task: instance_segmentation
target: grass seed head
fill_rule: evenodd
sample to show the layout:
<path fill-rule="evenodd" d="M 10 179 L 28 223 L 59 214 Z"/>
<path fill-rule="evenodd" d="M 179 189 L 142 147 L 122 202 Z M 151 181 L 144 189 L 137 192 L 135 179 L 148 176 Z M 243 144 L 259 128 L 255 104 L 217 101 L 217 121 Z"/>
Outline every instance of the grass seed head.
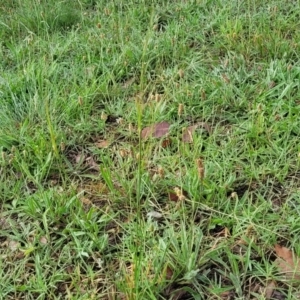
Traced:
<path fill-rule="evenodd" d="M 164 178 L 165 173 L 164 169 L 160 166 L 158 168 L 158 174 L 160 178 Z"/>
<path fill-rule="evenodd" d="M 101 113 L 101 117 L 100 117 L 102 121 L 103 119 L 104 123 L 106 121 L 108 117 L 107 115 L 103 110 Z"/>
<path fill-rule="evenodd" d="M 201 180 L 203 180 L 205 175 L 205 170 L 203 162 L 201 158 L 200 158 L 196 160 L 197 169 L 199 178 Z"/>
<path fill-rule="evenodd" d="M 183 114 L 184 108 L 184 106 L 181 102 L 178 107 L 178 116 L 181 116 Z"/>
<path fill-rule="evenodd" d="M 128 128 L 129 133 L 133 133 L 134 132 L 134 128 L 132 124 L 133 123 L 129 123 Z"/>
<path fill-rule="evenodd" d="M 174 190 L 175 193 L 178 198 L 179 201 L 184 201 L 186 198 L 183 193 L 183 190 L 181 188 L 175 187 Z"/>
<path fill-rule="evenodd" d="M 179 78 L 183 78 L 184 76 L 184 72 L 181 68 L 178 72 L 178 74 Z"/>
<path fill-rule="evenodd" d="M 155 95 L 155 102 L 160 102 L 161 100 L 161 95 L 157 93 Z"/>

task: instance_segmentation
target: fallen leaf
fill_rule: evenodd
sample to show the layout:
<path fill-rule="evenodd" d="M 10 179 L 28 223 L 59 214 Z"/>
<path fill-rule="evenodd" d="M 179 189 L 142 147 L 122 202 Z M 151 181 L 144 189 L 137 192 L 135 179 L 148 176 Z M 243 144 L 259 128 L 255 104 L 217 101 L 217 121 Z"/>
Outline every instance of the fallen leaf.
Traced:
<path fill-rule="evenodd" d="M 171 139 L 169 138 L 165 138 L 162 142 L 161 144 L 162 148 L 166 148 L 170 146 L 171 144 Z"/>
<path fill-rule="evenodd" d="M 268 300 L 272 298 L 273 291 L 275 290 L 276 286 L 276 285 L 275 281 L 270 281 L 265 288 L 264 295 L 266 300 Z"/>
<path fill-rule="evenodd" d="M 172 293 L 172 300 L 188 299 L 190 299 L 189 295 L 190 296 L 191 296 L 189 292 L 184 289 L 179 289 L 173 292 Z"/>
<path fill-rule="evenodd" d="M 158 219 L 162 218 L 164 216 L 160 213 L 155 211 L 149 211 L 151 212 L 147 213 L 147 217 L 149 218 Z"/>
<path fill-rule="evenodd" d="M 210 135 L 211 133 L 211 129 L 209 125 L 205 122 L 199 122 L 186 128 L 185 129 L 183 132 L 182 141 L 186 143 L 192 143 L 193 141 L 193 134 L 198 128 L 202 128 L 208 132 Z"/>
<path fill-rule="evenodd" d="M 269 88 L 271 89 L 275 87 L 276 85 L 277 84 L 273 81 L 270 81 L 269 84 Z"/>
<path fill-rule="evenodd" d="M 19 242 L 11 240 L 10 242 L 9 240 L 8 246 L 12 252 L 17 250 L 20 246 Z"/>
<path fill-rule="evenodd" d="M 108 116 L 103 110 L 101 113 L 100 119 L 104 121 L 105 123 L 106 121 L 108 117 Z"/>
<path fill-rule="evenodd" d="M 46 237 L 44 236 L 43 236 L 39 239 L 41 240 L 39 240 L 42 245 L 47 245 L 48 243 L 48 241 Z"/>
<path fill-rule="evenodd" d="M 91 201 L 86 197 L 80 197 L 80 201 L 85 205 L 89 206 L 93 204 L 92 201 Z"/>
<path fill-rule="evenodd" d="M 77 190 L 78 193 L 86 195 L 85 193 L 92 195 L 96 194 L 99 195 L 104 195 L 108 193 L 109 191 L 108 187 L 103 183 L 99 181 L 88 180 L 82 183 L 82 184 Z"/>
<path fill-rule="evenodd" d="M 6 218 L 2 217 L 0 217 L 0 229 L 3 230 L 8 229 L 10 226 Z"/>
<path fill-rule="evenodd" d="M 132 133 L 136 131 L 136 130 L 132 124 L 133 123 L 129 123 L 128 127 L 129 133 Z"/>
<path fill-rule="evenodd" d="M 225 83 L 228 83 L 226 84 L 230 83 L 230 79 L 224 74 L 222 74 L 222 77 Z"/>
<path fill-rule="evenodd" d="M 176 187 L 173 190 L 168 193 L 169 199 L 169 200 L 174 202 L 183 201 L 188 197 L 188 193 L 184 190 L 180 188 Z"/>
<path fill-rule="evenodd" d="M 76 165 L 77 164 L 82 164 L 82 163 L 85 159 L 85 155 L 82 153 L 78 153 L 75 158 Z"/>
<path fill-rule="evenodd" d="M 159 30 L 158 29 L 158 24 L 154 24 L 156 25 L 153 25 L 152 29 L 155 31 Z"/>
<path fill-rule="evenodd" d="M 159 138 L 165 136 L 169 131 L 170 125 L 168 122 L 164 121 L 144 128 L 141 133 L 141 135 L 142 139 L 146 139 L 150 137 Z"/>
<path fill-rule="evenodd" d="M 131 151 L 127 149 L 121 149 L 120 148 L 119 153 L 122 158 L 129 157 L 131 156 L 129 155 L 132 155 Z"/>
<path fill-rule="evenodd" d="M 135 81 L 135 77 L 131 77 L 133 78 L 130 78 L 123 82 L 122 86 L 123 88 L 127 88 L 131 86 Z"/>
<path fill-rule="evenodd" d="M 233 192 L 230 194 L 230 198 L 233 199 L 237 199 L 238 197 L 238 196 L 237 192 Z"/>
<path fill-rule="evenodd" d="M 198 127 L 194 125 L 192 126 L 187 127 L 189 128 L 184 128 L 183 130 L 182 141 L 186 143 L 192 143 L 193 141 L 193 133 L 196 129 Z"/>
<path fill-rule="evenodd" d="M 173 270 L 168 266 L 167 265 L 166 272 L 166 280 L 171 280 L 173 276 Z"/>
<path fill-rule="evenodd" d="M 150 170 L 150 175 L 152 176 L 152 180 L 154 181 L 164 178 L 165 174 L 165 170 L 160 166 L 158 168 Z"/>
<path fill-rule="evenodd" d="M 101 140 L 103 141 L 96 142 L 95 145 L 97 148 L 108 148 L 110 144 L 109 141 L 105 140 Z"/>
<path fill-rule="evenodd" d="M 178 197 L 176 193 L 172 191 L 171 190 L 168 194 L 169 200 L 175 202 L 179 201 Z"/>
<path fill-rule="evenodd" d="M 224 300 L 233 299 L 234 295 L 234 292 L 232 291 L 223 291 L 225 292 L 221 292 L 218 296 L 220 297 L 220 299 Z"/>
<path fill-rule="evenodd" d="M 292 251 L 285 247 L 276 244 L 274 248 L 276 253 L 278 257 L 275 261 L 275 263 L 280 271 L 286 276 L 286 279 L 291 279 L 300 280 L 300 263 L 299 258 L 296 257 Z"/>
<path fill-rule="evenodd" d="M 99 171 L 99 169 L 100 169 L 98 164 L 94 161 L 94 158 L 90 156 L 91 157 L 86 158 L 86 162 L 90 169 L 94 170 Z"/>

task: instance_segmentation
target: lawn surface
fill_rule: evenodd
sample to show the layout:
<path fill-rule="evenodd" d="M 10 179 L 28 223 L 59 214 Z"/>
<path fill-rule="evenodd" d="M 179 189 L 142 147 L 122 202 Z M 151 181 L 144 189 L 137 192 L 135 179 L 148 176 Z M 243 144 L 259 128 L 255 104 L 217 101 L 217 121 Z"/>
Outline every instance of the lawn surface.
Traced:
<path fill-rule="evenodd" d="M 2 0 L 0 4 L 0 288 L 0 299 L 90 299 L 127 300 L 173 299 L 300 299 L 299 235 L 300 231 L 300 5 L 299 1 L 230 0 L 120 1 L 81 0 L 75 1 L 35 0 Z"/>

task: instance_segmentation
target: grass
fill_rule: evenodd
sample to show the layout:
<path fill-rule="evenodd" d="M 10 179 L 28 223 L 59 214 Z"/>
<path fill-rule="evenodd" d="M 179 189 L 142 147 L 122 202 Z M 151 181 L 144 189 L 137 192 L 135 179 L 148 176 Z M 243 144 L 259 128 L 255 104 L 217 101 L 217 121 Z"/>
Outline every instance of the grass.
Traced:
<path fill-rule="evenodd" d="M 298 1 L 255 0 L 241 1 L 106 1 L 2 0 L 0 6 L 0 185 L 1 194 L 0 225 L 0 299 L 275 299 L 296 299 L 300 289 L 299 284 L 287 279 L 276 265 L 274 245 L 279 244 L 293 250 L 296 255 L 300 255 L 299 232 L 300 173 L 299 118 L 300 38 Z M 163 121 L 171 125 L 167 138 L 140 138 L 141 129 Z M 196 128 L 190 143 L 182 141 L 182 133 L 200 122 L 206 126 Z"/>

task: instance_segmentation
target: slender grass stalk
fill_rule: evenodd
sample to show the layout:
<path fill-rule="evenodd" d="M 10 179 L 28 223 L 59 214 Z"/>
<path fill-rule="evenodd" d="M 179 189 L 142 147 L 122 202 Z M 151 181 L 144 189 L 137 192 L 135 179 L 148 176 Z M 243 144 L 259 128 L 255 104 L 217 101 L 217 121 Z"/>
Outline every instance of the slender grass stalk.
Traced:
<path fill-rule="evenodd" d="M 57 145 L 56 138 L 54 130 L 51 119 L 50 115 L 48 102 L 46 102 L 45 105 L 46 118 L 48 127 L 48 129 L 50 136 L 51 143 L 52 149 L 54 153 L 55 158 L 59 159 L 58 158 L 60 157 Z"/>
<path fill-rule="evenodd" d="M 135 102 L 137 113 L 137 121 L 139 137 L 138 158 L 138 167 L 137 184 L 136 197 L 137 203 L 137 207 L 140 207 L 141 191 L 141 186 L 143 167 L 142 168 L 143 156 L 142 141 L 141 134 L 143 126 L 143 118 L 144 96 L 147 88 L 146 81 L 146 74 L 148 67 L 148 61 L 146 60 L 147 50 L 152 33 L 152 28 L 151 24 L 153 23 L 154 10 L 152 7 L 152 12 L 149 19 L 149 26 L 144 40 L 143 41 L 143 47 L 141 61 L 141 68 L 139 88 L 140 94 L 135 98 Z"/>

